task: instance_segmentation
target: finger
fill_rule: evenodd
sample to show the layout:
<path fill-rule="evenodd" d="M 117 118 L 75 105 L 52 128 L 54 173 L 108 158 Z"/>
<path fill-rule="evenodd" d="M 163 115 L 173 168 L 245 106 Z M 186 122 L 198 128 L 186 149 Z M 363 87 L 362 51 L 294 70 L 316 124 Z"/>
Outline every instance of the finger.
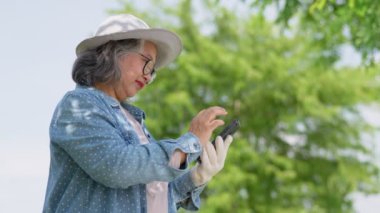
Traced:
<path fill-rule="evenodd" d="M 225 140 L 224 143 L 225 149 L 227 152 L 230 146 L 233 141 L 233 137 L 230 135 L 228 135 Z"/>
<path fill-rule="evenodd" d="M 209 160 L 211 165 L 215 165 L 216 162 L 217 164 L 217 156 L 216 151 L 214 147 L 211 143 L 207 143 L 205 147 L 208 157 Z"/>
<path fill-rule="evenodd" d="M 209 160 L 207 152 L 205 148 L 204 148 L 201 154 L 201 165 L 207 168 L 208 167 L 210 166 L 210 160 Z"/>
<path fill-rule="evenodd" d="M 214 106 L 209 108 L 208 108 L 205 113 L 208 119 L 210 120 L 214 120 L 217 116 L 221 115 L 225 115 L 228 114 L 226 110 L 223 108 L 218 106 Z"/>
<path fill-rule="evenodd" d="M 210 107 L 204 110 L 203 115 L 209 119 L 214 119 L 216 115 L 222 115 L 227 114 L 227 112 L 224 108 L 217 106 L 212 106 L 214 107 Z"/>
<path fill-rule="evenodd" d="M 222 113 L 222 111 L 226 113 L 228 112 L 222 107 L 218 106 L 212 106 L 208 108 L 208 110 L 217 111 L 221 111 Z"/>
<path fill-rule="evenodd" d="M 206 111 L 204 108 L 203 110 L 199 111 L 195 117 L 192 119 L 194 120 L 198 122 L 198 121 L 200 118 L 200 117 L 204 116 L 204 115 Z"/>
<path fill-rule="evenodd" d="M 225 155 L 226 150 L 225 152 L 225 147 L 223 140 L 221 136 L 217 136 L 215 140 L 215 144 L 217 156 L 219 163 L 221 160 L 224 161 L 225 156 L 226 154 Z"/>
<path fill-rule="evenodd" d="M 203 110 L 199 111 L 197 115 L 203 114 L 206 110 L 205 109 L 201 109 Z"/>
<path fill-rule="evenodd" d="M 228 151 L 231 144 L 233 140 L 233 137 L 230 135 L 229 134 L 223 142 L 222 145 L 223 147 L 219 150 L 217 150 L 219 160 L 223 160 L 223 162 L 224 162 L 227 156 Z M 219 137 L 222 139 L 220 136 Z"/>
<path fill-rule="evenodd" d="M 215 120 L 214 120 L 210 122 L 210 127 L 213 132 L 217 127 L 224 125 L 226 123 L 222 120 L 219 119 Z"/>

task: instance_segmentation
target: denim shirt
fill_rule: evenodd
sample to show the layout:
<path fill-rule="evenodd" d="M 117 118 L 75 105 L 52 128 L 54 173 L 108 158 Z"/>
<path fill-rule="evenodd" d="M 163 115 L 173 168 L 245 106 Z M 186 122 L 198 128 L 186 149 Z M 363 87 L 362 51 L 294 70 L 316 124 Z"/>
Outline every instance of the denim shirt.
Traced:
<path fill-rule="evenodd" d="M 115 99 L 94 88 L 77 86 L 75 90 L 68 92 L 59 103 L 54 113 L 50 126 L 50 144 L 51 162 L 43 212 L 126 212 L 130 213 L 146 212 L 146 197 L 145 184 L 155 180 L 169 182 L 168 197 L 169 202 L 168 207 L 169 212 L 176 212 L 179 207 L 191 210 L 198 210 L 200 205 L 199 196 L 205 186 L 196 187 L 191 179 L 189 165 L 193 161 L 201 154 L 201 146 L 197 137 L 189 132 L 176 139 L 168 139 L 156 141 L 150 134 L 144 125 L 145 113 L 139 109 L 126 103 L 120 103 Z M 141 123 L 150 143 L 141 145 L 137 135 L 133 128 L 122 114 L 121 107 L 126 109 Z M 188 154 L 187 159 L 181 168 L 174 168 L 169 166 L 170 156 L 178 149 Z"/>

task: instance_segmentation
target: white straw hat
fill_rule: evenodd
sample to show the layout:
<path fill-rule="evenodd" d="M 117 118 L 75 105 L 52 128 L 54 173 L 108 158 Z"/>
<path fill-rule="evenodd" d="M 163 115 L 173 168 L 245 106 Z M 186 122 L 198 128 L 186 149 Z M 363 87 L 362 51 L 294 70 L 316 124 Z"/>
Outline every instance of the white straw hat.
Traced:
<path fill-rule="evenodd" d="M 119 15 L 115 15 L 108 18 L 99 26 L 94 36 L 84 40 L 77 45 L 76 50 L 76 55 L 78 56 L 85 51 L 91 49 L 95 48 L 112 40 L 137 39 L 148 40 L 156 44 L 157 49 L 157 55 L 155 69 L 163 67 L 173 61 L 180 53 L 182 49 L 182 44 L 180 38 L 174 33 L 164 29 L 155 28 L 151 28 L 142 20 L 130 14 L 123 14 Z"/>

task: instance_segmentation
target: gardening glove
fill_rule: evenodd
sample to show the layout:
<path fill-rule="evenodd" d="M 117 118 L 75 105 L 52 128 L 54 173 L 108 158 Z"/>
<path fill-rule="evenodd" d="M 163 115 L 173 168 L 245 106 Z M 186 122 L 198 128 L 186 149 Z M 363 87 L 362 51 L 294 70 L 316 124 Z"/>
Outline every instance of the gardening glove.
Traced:
<path fill-rule="evenodd" d="M 193 181 L 196 186 L 199 186 L 204 184 L 211 180 L 213 176 L 214 176 L 222 170 L 224 166 L 225 161 L 229 147 L 233 140 L 233 137 L 230 135 L 223 141 L 222 137 L 218 136 L 215 141 L 215 147 L 210 143 L 204 144 L 203 151 L 201 155 L 201 163 L 197 163 L 192 170 L 191 176 Z"/>

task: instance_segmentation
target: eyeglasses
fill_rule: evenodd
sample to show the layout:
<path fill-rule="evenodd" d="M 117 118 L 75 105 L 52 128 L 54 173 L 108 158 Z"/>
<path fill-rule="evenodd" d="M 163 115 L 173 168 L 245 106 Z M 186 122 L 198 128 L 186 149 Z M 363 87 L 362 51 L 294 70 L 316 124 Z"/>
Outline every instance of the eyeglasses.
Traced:
<path fill-rule="evenodd" d="M 143 75 L 151 75 L 151 78 L 149 82 L 147 83 L 151 83 L 154 79 L 156 75 L 156 71 L 154 67 L 155 64 L 153 60 L 141 53 L 137 52 L 131 52 L 129 53 L 134 53 L 139 55 L 140 56 L 144 58 L 145 63 L 142 70 Z"/>
<path fill-rule="evenodd" d="M 155 75 L 156 70 L 154 69 L 154 65 L 155 65 L 153 61 L 153 60 L 146 56 L 140 53 L 136 52 L 137 54 L 141 56 L 145 59 L 145 63 L 143 67 L 143 71 L 142 69 L 144 75 L 148 75 L 150 74 L 151 76 Z"/>

